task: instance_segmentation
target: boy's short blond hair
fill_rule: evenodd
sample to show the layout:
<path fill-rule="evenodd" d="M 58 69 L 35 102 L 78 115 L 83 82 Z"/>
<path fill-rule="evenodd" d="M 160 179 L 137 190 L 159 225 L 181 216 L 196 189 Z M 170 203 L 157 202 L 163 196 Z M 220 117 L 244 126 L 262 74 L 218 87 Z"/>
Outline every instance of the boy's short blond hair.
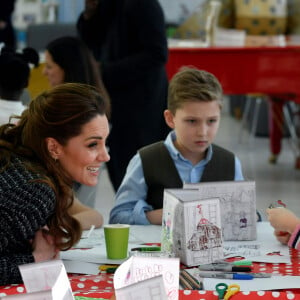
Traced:
<path fill-rule="evenodd" d="M 171 80 L 169 84 L 168 97 L 168 108 L 174 115 L 178 108 L 181 108 L 184 103 L 189 102 L 203 102 L 218 101 L 221 109 L 222 107 L 222 93 L 223 95 L 222 87 L 220 83 L 216 77 L 212 74 L 206 71 L 198 69 L 194 67 L 182 67 L 174 76 Z"/>

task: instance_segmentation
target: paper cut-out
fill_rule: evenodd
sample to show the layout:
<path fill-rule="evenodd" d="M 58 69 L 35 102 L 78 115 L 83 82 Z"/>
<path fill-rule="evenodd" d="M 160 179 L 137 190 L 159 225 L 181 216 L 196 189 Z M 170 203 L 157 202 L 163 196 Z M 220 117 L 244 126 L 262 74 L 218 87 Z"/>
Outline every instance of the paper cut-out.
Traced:
<path fill-rule="evenodd" d="M 63 300 L 74 300 L 70 284 L 63 262 L 60 260 L 52 260 L 43 262 L 20 265 L 19 267 L 21 274 L 27 293 L 31 293 L 43 291 L 51 291 L 52 297 L 48 299 Z"/>
<path fill-rule="evenodd" d="M 117 299 L 123 299 L 130 300 L 141 299 L 140 296 L 143 295 L 143 300 L 152 300 L 161 299 L 176 300 L 178 299 L 179 279 L 179 258 L 141 257 L 136 257 L 132 257 L 119 266 L 114 275 L 114 286 Z M 141 295 L 141 289 L 143 292 Z"/>
<path fill-rule="evenodd" d="M 184 184 L 184 189 L 198 189 L 198 199 L 203 199 L 215 197 L 220 198 L 221 220 L 221 225 L 224 241 L 236 241 L 255 240 L 257 236 L 256 227 L 257 222 L 256 207 L 256 196 L 255 181 L 223 181 L 221 182 L 202 182 L 194 184 Z"/>
<path fill-rule="evenodd" d="M 164 192 L 164 203 L 162 229 L 162 237 L 161 241 L 162 251 L 173 253 L 180 258 L 181 262 L 188 266 L 193 266 L 205 263 L 209 263 L 223 258 L 221 223 L 220 206 L 220 202 L 218 198 L 214 198 L 202 200 L 198 198 L 198 190 L 176 189 L 166 189 Z"/>

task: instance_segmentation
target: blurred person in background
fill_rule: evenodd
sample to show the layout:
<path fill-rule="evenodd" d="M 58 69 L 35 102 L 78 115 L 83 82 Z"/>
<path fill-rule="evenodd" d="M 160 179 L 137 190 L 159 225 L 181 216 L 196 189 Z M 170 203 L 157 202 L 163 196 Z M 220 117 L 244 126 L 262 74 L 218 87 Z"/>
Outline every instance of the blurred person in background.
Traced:
<path fill-rule="evenodd" d="M 29 80 L 30 76 L 30 64 L 38 67 L 39 61 L 39 56 L 37 52 L 32 48 L 24 48 L 21 52 L 17 53 L 12 49 L 8 47 L 2 47 L 0 54 L 0 124 L 9 123 L 11 115 L 20 115 L 26 107 L 22 104 L 21 97 L 24 90 L 28 85 Z"/>
<path fill-rule="evenodd" d="M 12 23 L 12 16 L 15 6 L 15 0 L 3 0 L 1 1 L 0 2 L 0 43 L 4 43 L 7 47 L 14 49 L 16 48 L 16 38 L 14 30 Z"/>
<path fill-rule="evenodd" d="M 77 26 L 80 36 L 92 51 L 99 64 L 104 84 L 110 96 L 112 105 L 111 122 L 112 127 L 108 142 L 111 159 L 107 165 L 111 181 L 115 190 L 119 187 L 124 176 L 130 159 L 136 154 L 137 150 L 144 146 L 165 138 L 169 130 L 164 121 L 163 114 L 167 101 L 167 88 L 168 84 L 165 66 L 168 56 L 168 52 L 164 17 L 162 9 L 157 0 L 85 0 L 85 9 L 78 19 Z"/>

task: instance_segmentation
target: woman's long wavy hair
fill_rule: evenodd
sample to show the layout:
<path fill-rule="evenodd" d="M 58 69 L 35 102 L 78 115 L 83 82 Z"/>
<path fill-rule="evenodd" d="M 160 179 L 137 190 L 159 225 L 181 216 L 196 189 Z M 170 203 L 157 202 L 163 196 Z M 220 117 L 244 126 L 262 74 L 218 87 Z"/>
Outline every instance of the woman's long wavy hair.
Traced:
<path fill-rule="evenodd" d="M 31 170 L 37 172 L 44 177 L 38 180 L 44 182 L 51 186 L 56 195 L 56 205 L 55 212 L 47 223 L 51 234 L 56 238 L 57 247 L 63 250 L 69 249 L 78 241 L 81 235 L 81 228 L 79 222 L 69 215 L 68 211 L 74 200 L 72 189 L 72 179 L 64 170 L 59 163 L 52 158 L 47 147 L 46 140 L 49 136 L 55 139 L 62 145 L 66 145 L 70 139 L 80 134 L 83 126 L 98 115 L 105 115 L 108 107 L 109 107 L 106 99 L 100 96 L 96 88 L 85 84 L 73 83 L 66 83 L 44 92 L 35 99 L 30 102 L 29 106 L 18 118 L 18 124 L 6 124 L 0 127 L 0 159 L 6 161 L 6 167 L 8 167 L 13 155 L 21 156 L 25 162 L 25 166 Z"/>

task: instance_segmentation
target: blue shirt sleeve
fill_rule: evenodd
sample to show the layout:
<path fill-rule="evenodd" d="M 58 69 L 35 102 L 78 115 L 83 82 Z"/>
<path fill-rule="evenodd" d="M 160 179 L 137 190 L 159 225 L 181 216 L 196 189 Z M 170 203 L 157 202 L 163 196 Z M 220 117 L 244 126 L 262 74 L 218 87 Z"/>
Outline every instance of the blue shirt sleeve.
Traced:
<path fill-rule="evenodd" d="M 244 180 L 243 174 L 242 173 L 242 169 L 240 160 L 235 156 L 235 176 L 234 180 L 237 181 Z"/>
<path fill-rule="evenodd" d="M 146 202 L 147 193 L 148 189 L 145 182 L 141 160 L 139 154 L 136 154 L 131 160 L 127 168 L 126 174 L 116 194 L 116 201 L 115 205 L 111 211 L 110 216 L 109 223 L 121 223 L 126 224 L 145 225 L 149 225 L 150 223 L 145 214 L 148 211 L 153 210 L 153 207 Z"/>
<path fill-rule="evenodd" d="M 115 205 L 111 211 L 110 216 L 109 223 L 117 223 L 141 225 L 149 225 L 150 223 L 146 216 L 146 212 L 153 210 L 153 207 L 146 202 L 147 196 L 148 188 L 145 182 L 141 159 L 138 153 L 131 160 L 127 168 L 126 174 L 123 180 L 121 185 L 116 194 L 116 201 Z M 244 180 L 242 172 L 241 163 L 239 159 L 235 156 L 235 180 Z"/>

